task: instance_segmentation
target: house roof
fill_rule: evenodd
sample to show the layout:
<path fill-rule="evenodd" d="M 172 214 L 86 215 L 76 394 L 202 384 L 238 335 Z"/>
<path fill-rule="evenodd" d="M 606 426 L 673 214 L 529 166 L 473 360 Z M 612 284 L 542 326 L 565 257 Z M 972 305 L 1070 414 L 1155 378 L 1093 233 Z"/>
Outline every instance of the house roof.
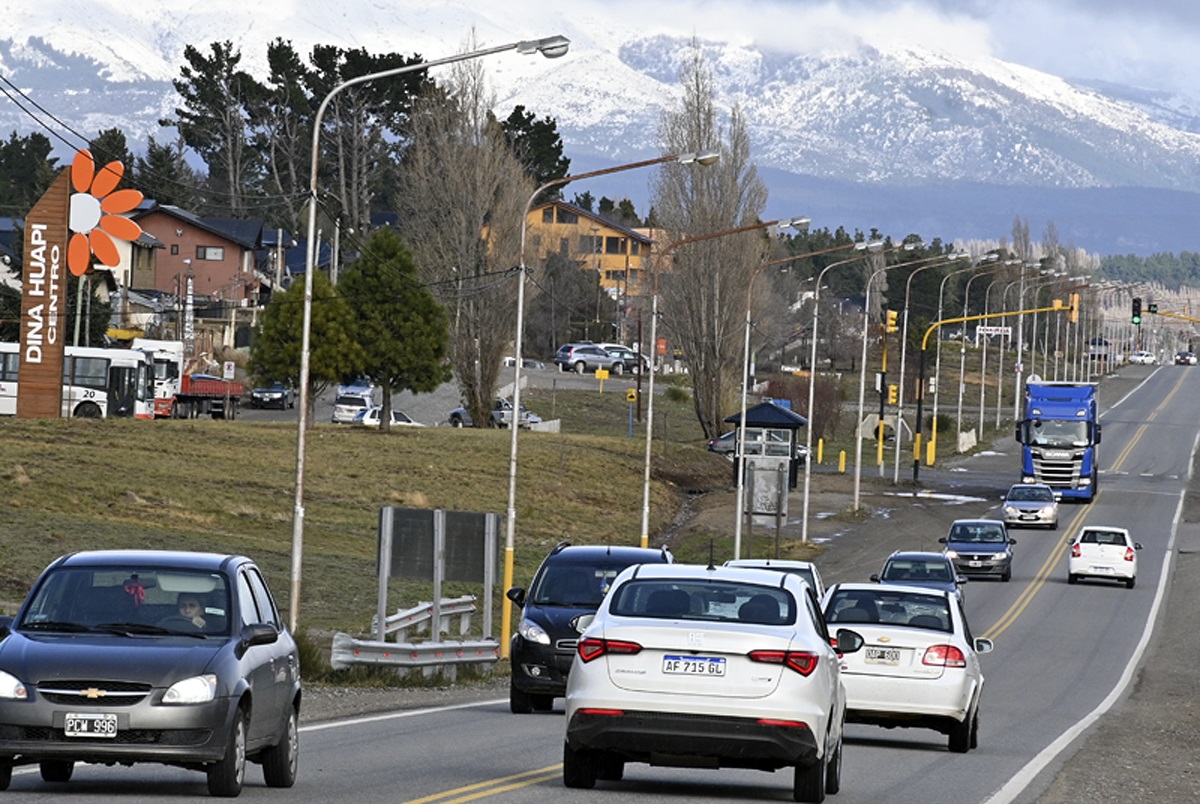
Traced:
<path fill-rule="evenodd" d="M 748 427 L 770 427 L 794 429 L 807 425 L 807 419 L 799 414 L 770 402 L 763 402 L 747 409 L 746 414 L 746 422 Z M 725 418 L 725 422 L 741 425 L 741 411 Z"/>
<path fill-rule="evenodd" d="M 651 238 L 633 229 L 623 226 L 576 205 L 560 200 L 556 200 L 537 205 L 531 212 L 553 206 L 564 208 L 581 217 L 593 221 L 606 227 L 620 232 L 630 238 L 648 245 L 653 242 Z"/>
<path fill-rule="evenodd" d="M 154 212 L 160 212 L 195 227 L 220 237 L 246 249 L 252 250 L 259 247 L 264 226 L 261 220 L 248 220 L 213 218 L 202 218 L 184 209 L 171 205 L 160 204 L 152 199 L 146 199 L 136 208 L 131 216 L 135 221 Z"/>

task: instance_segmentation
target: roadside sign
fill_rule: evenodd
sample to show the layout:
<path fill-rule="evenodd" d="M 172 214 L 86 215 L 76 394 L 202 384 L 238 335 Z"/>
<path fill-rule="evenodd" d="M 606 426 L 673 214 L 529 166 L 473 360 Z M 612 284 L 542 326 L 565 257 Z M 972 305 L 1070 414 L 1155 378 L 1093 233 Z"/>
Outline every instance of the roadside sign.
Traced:
<path fill-rule="evenodd" d="M 634 388 L 627 389 L 626 398 L 627 402 L 631 403 L 635 403 L 637 400 L 637 390 Z"/>
<path fill-rule="evenodd" d="M 233 380 L 235 377 L 235 363 L 232 361 L 223 361 L 223 379 L 228 380 Z"/>

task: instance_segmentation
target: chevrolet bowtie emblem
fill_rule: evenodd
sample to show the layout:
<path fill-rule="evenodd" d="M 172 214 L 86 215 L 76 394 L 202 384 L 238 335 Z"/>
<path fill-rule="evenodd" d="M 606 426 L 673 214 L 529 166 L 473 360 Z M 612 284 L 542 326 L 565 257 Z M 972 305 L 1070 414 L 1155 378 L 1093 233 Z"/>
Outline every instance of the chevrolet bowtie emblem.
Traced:
<path fill-rule="evenodd" d="M 879 641 L 883 643 L 887 643 L 891 641 L 890 637 L 885 636 L 881 636 L 880 638 L 879 636 Z"/>
<path fill-rule="evenodd" d="M 91 699 L 97 699 L 106 695 L 106 691 L 95 688 L 88 688 L 80 690 L 79 694 L 84 697 Z"/>

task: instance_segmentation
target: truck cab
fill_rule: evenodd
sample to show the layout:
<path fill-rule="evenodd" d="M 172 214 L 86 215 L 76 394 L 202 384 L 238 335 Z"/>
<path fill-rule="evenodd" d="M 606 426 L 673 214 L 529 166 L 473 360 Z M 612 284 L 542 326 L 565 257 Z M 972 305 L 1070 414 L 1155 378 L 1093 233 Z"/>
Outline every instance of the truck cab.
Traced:
<path fill-rule="evenodd" d="M 1097 447 L 1101 440 L 1101 428 L 1094 383 L 1046 382 L 1031 382 L 1026 383 L 1024 418 L 1017 423 L 1015 437 L 1022 446 L 1021 481 L 1027 483 L 1041 483 L 1049 486 L 1064 500 L 1074 499 L 1087 502 L 1094 498 L 1098 477 Z"/>

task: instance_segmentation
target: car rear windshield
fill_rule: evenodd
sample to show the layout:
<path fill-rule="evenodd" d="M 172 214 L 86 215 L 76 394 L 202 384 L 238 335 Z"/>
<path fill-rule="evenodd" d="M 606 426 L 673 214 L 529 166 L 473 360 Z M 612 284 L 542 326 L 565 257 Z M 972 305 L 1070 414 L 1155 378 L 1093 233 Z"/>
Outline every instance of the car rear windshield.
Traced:
<path fill-rule="evenodd" d="M 828 624 L 875 624 L 909 626 L 945 631 L 952 631 L 949 606 L 945 596 L 889 591 L 882 587 L 878 590 L 837 590 L 831 595 L 826 607 L 825 614 Z"/>
<path fill-rule="evenodd" d="M 777 587 L 740 582 L 700 579 L 693 580 L 673 579 L 635 579 L 622 584 L 614 593 L 608 612 L 618 616 L 779 625 L 790 625 L 796 622 L 797 603 L 789 591 Z"/>
<path fill-rule="evenodd" d="M 936 560 L 916 559 L 891 559 L 886 563 L 881 576 L 883 580 L 895 582 L 900 581 L 952 581 L 953 577 L 948 561 L 940 559 Z"/>
<path fill-rule="evenodd" d="M 534 582 L 530 596 L 532 602 L 538 605 L 597 608 L 617 575 L 628 566 L 627 562 L 606 561 L 600 560 L 586 562 L 554 561 L 547 563 Z"/>
<path fill-rule="evenodd" d="M 357 407 L 367 407 L 368 403 L 366 399 L 360 396 L 352 396 L 345 395 L 337 397 L 334 404 L 338 406 Z"/>
<path fill-rule="evenodd" d="M 179 605 L 186 599 L 200 604 L 198 609 L 189 609 L 189 617 L 199 616 L 205 622 L 194 629 L 209 634 L 228 633 L 229 598 L 224 576 L 216 573 L 189 570 L 115 566 L 111 567 L 61 568 L 50 573 L 37 588 L 17 628 L 59 629 L 83 631 L 105 626 L 162 627 L 171 630 L 193 630 L 184 621 Z"/>

